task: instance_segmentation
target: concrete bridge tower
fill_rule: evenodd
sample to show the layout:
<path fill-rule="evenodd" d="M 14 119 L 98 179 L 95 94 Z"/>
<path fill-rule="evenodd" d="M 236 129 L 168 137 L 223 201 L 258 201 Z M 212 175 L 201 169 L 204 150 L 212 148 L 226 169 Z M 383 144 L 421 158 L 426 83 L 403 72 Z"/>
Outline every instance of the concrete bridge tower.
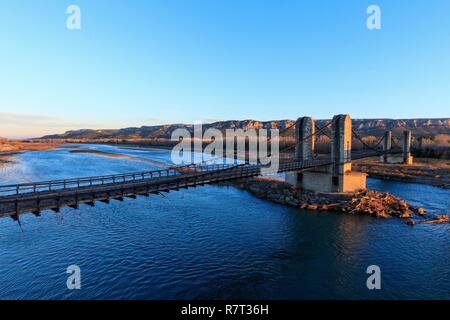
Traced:
<path fill-rule="evenodd" d="M 302 117 L 297 119 L 295 127 L 295 136 L 296 140 L 295 145 L 295 151 L 294 160 L 299 162 L 304 161 L 310 161 L 314 160 L 315 140 L 314 133 L 315 135 L 315 121 L 310 117 Z M 303 172 L 290 172 L 286 174 L 286 181 L 294 185 L 302 185 L 303 176 Z"/>
<path fill-rule="evenodd" d="M 295 152 L 295 161 L 310 161 L 314 159 L 315 139 L 314 140 L 315 130 L 315 121 L 310 117 L 302 117 L 297 120 L 295 130 L 296 139 Z"/>
<path fill-rule="evenodd" d="M 332 165 L 320 167 L 308 170 L 301 173 L 291 173 L 286 175 L 287 182 L 298 186 L 303 189 L 310 191 L 326 193 L 333 192 L 354 192 L 358 190 L 364 190 L 366 187 L 366 174 L 351 171 L 352 167 L 351 160 L 352 126 L 350 115 L 338 115 L 333 118 L 332 132 L 331 153 Z M 314 156 L 314 120 L 310 118 L 306 117 L 298 120 L 296 126 L 296 146 L 295 161 L 302 161 L 313 160 Z"/>
<path fill-rule="evenodd" d="M 333 118 L 332 134 L 331 151 L 331 158 L 333 161 L 332 172 L 334 177 L 345 174 L 347 172 L 351 171 L 351 156 L 352 134 L 352 124 L 350 116 L 346 115 L 338 115 Z"/>
<path fill-rule="evenodd" d="M 330 192 L 353 192 L 366 189 L 366 174 L 352 171 L 351 155 L 352 141 L 352 121 L 350 116 L 342 114 L 333 117 L 331 151 L 331 158 L 333 162 L 331 170 L 332 178 Z"/>
<path fill-rule="evenodd" d="M 413 158 L 411 155 L 411 147 L 412 135 L 410 130 L 405 130 L 403 136 L 403 163 L 406 164 L 412 164 L 413 162 Z"/>

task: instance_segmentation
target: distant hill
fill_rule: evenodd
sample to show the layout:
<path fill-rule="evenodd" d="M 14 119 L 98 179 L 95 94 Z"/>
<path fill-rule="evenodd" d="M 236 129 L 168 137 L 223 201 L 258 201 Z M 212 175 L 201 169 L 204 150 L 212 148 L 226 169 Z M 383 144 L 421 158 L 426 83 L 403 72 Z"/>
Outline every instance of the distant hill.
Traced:
<path fill-rule="evenodd" d="M 393 130 L 398 133 L 406 128 L 412 130 L 414 136 L 419 137 L 423 136 L 430 137 L 440 134 L 450 134 L 450 118 L 441 118 L 439 119 L 353 119 L 353 128 L 362 134 L 367 135 L 374 135 L 378 136 L 387 130 Z M 139 128 L 135 127 L 119 129 L 111 129 L 99 130 L 85 129 L 68 131 L 62 134 L 47 135 L 39 139 L 81 139 L 85 140 L 124 139 L 170 139 L 172 132 L 178 128 L 186 128 L 192 132 L 194 125 L 174 124 L 169 125 L 143 126 Z M 221 121 L 203 125 L 203 129 L 214 128 L 224 131 L 226 129 L 247 129 L 274 128 L 283 129 L 292 124 L 295 120 L 281 120 L 267 121 L 245 120 L 230 120 L 228 121 Z M 323 126 L 328 120 L 318 120 L 316 125 Z"/>

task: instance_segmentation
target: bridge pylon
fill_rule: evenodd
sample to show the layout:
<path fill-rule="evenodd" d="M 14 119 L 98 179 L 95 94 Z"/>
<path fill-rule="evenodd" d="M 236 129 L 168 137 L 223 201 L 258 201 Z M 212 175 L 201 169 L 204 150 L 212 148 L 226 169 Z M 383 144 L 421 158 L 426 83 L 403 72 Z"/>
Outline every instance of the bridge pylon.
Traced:
<path fill-rule="evenodd" d="M 412 135 L 410 130 L 405 130 L 402 135 L 402 155 L 393 155 L 385 154 L 380 157 L 380 160 L 385 163 L 398 164 L 404 163 L 408 165 L 413 164 L 413 157 L 411 154 L 411 147 Z M 383 151 L 390 151 L 392 144 L 392 135 L 391 131 L 386 131 L 384 138 Z"/>
<path fill-rule="evenodd" d="M 315 140 L 315 120 L 310 117 L 302 117 L 297 119 L 295 127 L 295 149 L 294 160 L 299 162 L 306 161 L 310 161 L 314 160 Z M 294 185 L 302 186 L 303 176 L 303 172 L 287 172 L 286 175 L 286 181 Z"/>
<path fill-rule="evenodd" d="M 297 118 L 295 129 L 296 142 L 295 147 L 295 161 L 310 161 L 314 159 L 315 139 L 315 120 L 310 117 L 303 117 L 298 119 Z"/>
<path fill-rule="evenodd" d="M 331 154 L 331 158 L 333 161 L 332 172 L 334 177 L 345 174 L 346 172 L 350 172 L 352 168 L 351 159 L 352 133 L 352 123 L 350 115 L 334 115 L 332 129 Z"/>
<path fill-rule="evenodd" d="M 337 192 L 353 192 L 366 189 L 366 174 L 352 171 L 351 156 L 352 128 L 352 123 L 349 115 L 338 115 L 333 118 L 331 130 L 332 134 L 330 143 L 332 164 L 328 166 L 319 167 L 302 172 L 286 174 L 286 181 L 299 187 L 305 190 L 324 193 Z M 295 161 L 305 161 L 314 159 L 314 130 L 315 124 L 314 119 L 307 117 L 297 119 L 296 128 L 296 146 Z"/>
<path fill-rule="evenodd" d="M 411 155 L 411 148 L 412 134 L 410 130 L 405 130 L 403 134 L 403 163 L 406 164 L 413 164 L 413 158 Z"/>

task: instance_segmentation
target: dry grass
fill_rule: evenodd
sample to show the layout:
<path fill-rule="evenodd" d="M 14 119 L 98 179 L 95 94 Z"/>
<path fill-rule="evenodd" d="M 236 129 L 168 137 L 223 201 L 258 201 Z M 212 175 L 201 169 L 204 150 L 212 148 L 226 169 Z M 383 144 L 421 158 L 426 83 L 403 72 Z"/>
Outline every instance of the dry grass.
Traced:
<path fill-rule="evenodd" d="M 59 146 L 53 143 L 39 143 L 31 142 L 9 141 L 2 141 L 4 142 L 0 142 L 0 152 L 8 152 L 31 151 L 35 151 L 52 150 L 58 148 Z"/>

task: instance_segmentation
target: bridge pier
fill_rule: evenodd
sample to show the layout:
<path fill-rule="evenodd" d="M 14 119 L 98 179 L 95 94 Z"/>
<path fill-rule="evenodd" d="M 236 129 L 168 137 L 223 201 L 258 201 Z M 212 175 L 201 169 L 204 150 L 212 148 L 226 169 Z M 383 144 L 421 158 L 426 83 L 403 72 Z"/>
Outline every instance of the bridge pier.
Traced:
<path fill-rule="evenodd" d="M 329 166 L 320 167 L 299 173 L 286 174 L 286 181 L 299 187 L 305 190 L 324 193 L 335 192 L 353 192 L 366 189 L 366 174 L 352 171 L 351 156 L 352 126 L 350 115 L 338 115 L 333 118 L 331 149 L 331 157 L 333 164 Z M 314 141 L 314 132 L 310 129 L 314 127 L 314 120 L 310 118 L 300 118 L 297 122 L 296 133 L 296 149 L 295 160 L 300 161 L 312 160 L 314 157 L 314 142 L 307 139 L 302 142 L 302 137 L 310 137 Z"/>
<path fill-rule="evenodd" d="M 314 137 L 315 131 L 315 120 L 310 117 L 303 117 L 297 119 L 295 127 L 295 139 L 296 137 L 295 148 L 294 161 L 311 161 L 314 159 L 315 141 Z M 302 185 L 303 178 L 304 172 L 290 172 L 286 174 L 286 181 L 294 185 Z"/>
<path fill-rule="evenodd" d="M 352 121 L 350 116 L 341 114 L 334 117 L 333 120 L 332 132 L 331 157 L 333 162 L 332 169 L 332 181 L 331 192 L 354 192 L 366 189 L 366 174 L 352 171 L 351 155 L 352 141 Z"/>
<path fill-rule="evenodd" d="M 413 158 L 411 155 L 411 147 L 412 135 L 410 130 L 405 130 L 403 136 L 403 163 L 406 164 L 413 164 Z"/>

